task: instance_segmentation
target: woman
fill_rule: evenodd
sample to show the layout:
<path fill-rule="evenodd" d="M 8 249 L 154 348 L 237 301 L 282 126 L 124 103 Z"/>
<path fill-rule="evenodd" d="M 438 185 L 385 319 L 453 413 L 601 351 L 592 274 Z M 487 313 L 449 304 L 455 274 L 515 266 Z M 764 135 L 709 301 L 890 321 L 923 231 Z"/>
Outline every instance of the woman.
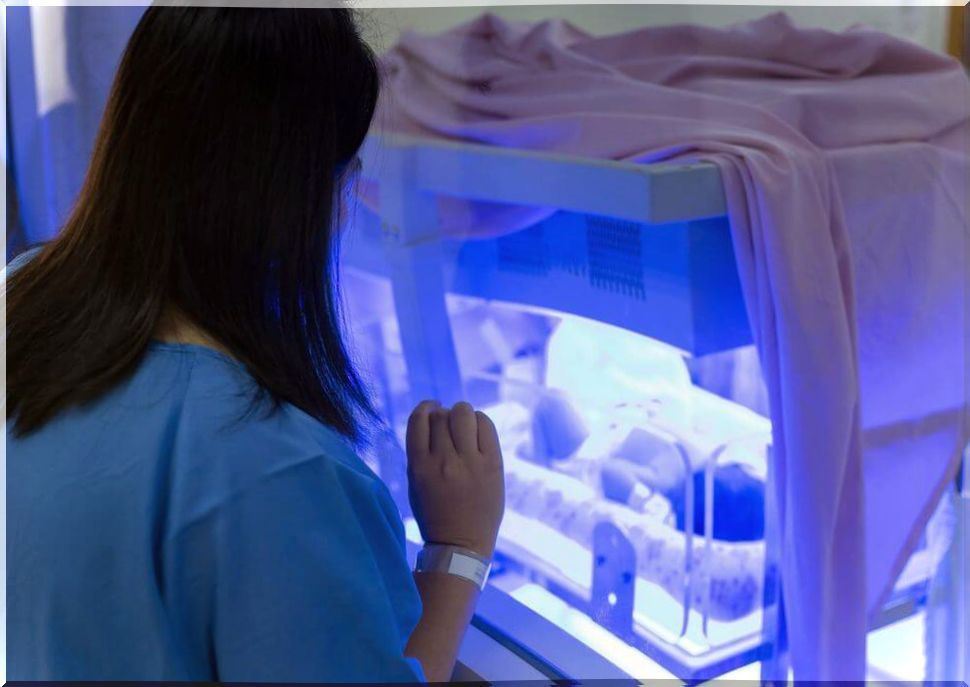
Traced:
<path fill-rule="evenodd" d="M 504 509 L 501 457 L 493 424 L 465 403 L 448 410 L 423 402 L 410 417 L 407 442 L 412 503 L 426 543 L 421 569 L 412 576 L 405 560 L 402 525 L 386 489 L 354 453 L 375 417 L 339 336 L 334 249 L 337 201 L 354 172 L 355 157 L 369 126 L 378 93 L 378 68 L 346 10 L 280 10 L 155 7 L 145 13 L 122 58 L 81 195 L 61 234 L 8 279 L 8 677 L 17 680 L 432 681 L 449 679 Z M 451 559 L 464 561 L 468 573 L 447 573 Z"/>

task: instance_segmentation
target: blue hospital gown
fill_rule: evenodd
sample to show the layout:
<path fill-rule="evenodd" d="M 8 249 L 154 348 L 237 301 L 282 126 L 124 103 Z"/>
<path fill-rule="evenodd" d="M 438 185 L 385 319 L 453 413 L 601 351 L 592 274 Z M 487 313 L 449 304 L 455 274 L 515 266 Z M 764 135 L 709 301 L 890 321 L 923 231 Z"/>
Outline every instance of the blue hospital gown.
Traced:
<path fill-rule="evenodd" d="M 153 343 L 133 377 L 90 406 L 69 410 L 24 439 L 7 436 L 8 536 L 8 679 L 18 680 L 422 681 L 420 664 L 403 656 L 404 645 L 420 615 L 420 600 L 406 561 L 403 526 L 387 489 L 339 436 L 290 404 L 271 414 L 247 412 L 254 382 L 242 366 L 215 351 L 192 345 Z"/>

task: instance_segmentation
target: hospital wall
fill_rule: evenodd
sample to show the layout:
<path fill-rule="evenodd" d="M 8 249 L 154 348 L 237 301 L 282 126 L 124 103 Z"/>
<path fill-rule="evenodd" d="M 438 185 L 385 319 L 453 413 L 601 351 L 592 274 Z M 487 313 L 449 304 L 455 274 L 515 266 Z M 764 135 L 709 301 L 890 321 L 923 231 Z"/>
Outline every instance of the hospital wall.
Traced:
<path fill-rule="evenodd" d="M 946 45 L 947 7 L 918 6 L 908 3 L 887 4 L 883 6 L 863 6 L 837 5 L 831 6 L 751 4 L 747 5 L 651 4 L 567 4 L 468 6 L 445 6 L 436 7 L 363 9 L 365 37 L 380 51 L 392 46 L 403 31 L 434 32 L 444 30 L 472 19 L 487 10 L 511 20 L 536 21 L 553 17 L 566 20 L 595 35 L 603 35 L 640 27 L 686 22 L 712 26 L 723 26 L 736 22 L 754 19 L 775 11 L 786 11 L 797 24 L 839 31 L 860 23 L 921 44 L 934 50 L 943 51 Z"/>

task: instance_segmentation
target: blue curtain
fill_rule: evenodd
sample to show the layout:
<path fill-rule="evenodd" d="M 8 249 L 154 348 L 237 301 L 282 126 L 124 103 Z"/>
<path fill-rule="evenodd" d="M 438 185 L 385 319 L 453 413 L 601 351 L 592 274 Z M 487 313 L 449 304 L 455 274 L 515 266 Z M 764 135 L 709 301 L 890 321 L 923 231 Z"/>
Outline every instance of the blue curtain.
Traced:
<path fill-rule="evenodd" d="M 121 53 L 145 6 L 95 6 L 39 7 L 14 6 L 7 8 L 7 132 L 8 210 L 7 260 L 28 246 L 48 240 L 57 233 L 71 209 L 85 173 L 100 118 Z"/>

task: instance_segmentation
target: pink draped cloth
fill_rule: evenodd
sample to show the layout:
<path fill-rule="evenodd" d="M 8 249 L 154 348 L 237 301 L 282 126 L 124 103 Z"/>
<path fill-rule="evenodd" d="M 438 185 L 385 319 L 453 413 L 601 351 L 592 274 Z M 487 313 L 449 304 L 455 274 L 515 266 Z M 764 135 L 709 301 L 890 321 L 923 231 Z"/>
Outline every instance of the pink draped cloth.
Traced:
<path fill-rule="evenodd" d="M 377 121 L 382 130 L 502 146 L 639 162 L 682 157 L 712 161 L 720 168 L 743 292 L 768 391 L 773 423 L 773 465 L 780 520 L 783 586 L 793 669 L 798 680 L 864 680 L 866 628 L 884 601 L 948 479 L 952 478 L 967 437 L 967 208 L 970 87 L 961 66 L 949 58 L 862 27 L 839 33 L 794 27 L 784 14 L 721 30 L 680 24 L 596 38 L 560 20 L 520 25 L 489 15 L 434 37 L 408 33 L 384 58 L 385 90 Z M 442 200 L 440 218 L 447 231 L 473 236 L 509 232 L 536 220 L 538 210 Z"/>

